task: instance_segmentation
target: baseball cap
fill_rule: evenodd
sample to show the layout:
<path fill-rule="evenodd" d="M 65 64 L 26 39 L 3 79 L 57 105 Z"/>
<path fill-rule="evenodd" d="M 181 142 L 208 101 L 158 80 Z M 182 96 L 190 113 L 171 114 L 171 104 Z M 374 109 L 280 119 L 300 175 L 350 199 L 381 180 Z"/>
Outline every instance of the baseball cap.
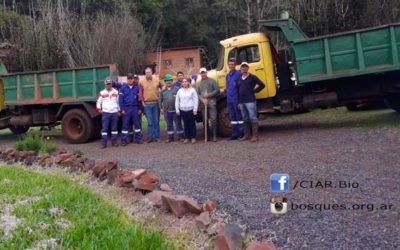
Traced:
<path fill-rule="evenodd" d="M 133 79 L 134 75 L 132 73 L 128 73 L 127 75 L 127 79 Z"/>
<path fill-rule="evenodd" d="M 164 81 L 168 81 L 173 80 L 173 79 L 172 75 L 168 74 L 166 74 L 164 78 Z"/>
<path fill-rule="evenodd" d="M 241 67 L 245 66 L 249 67 L 249 63 L 245 62 L 242 62 L 241 65 Z"/>
<path fill-rule="evenodd" d="M 105 81 L 105 85 L 111 84 L 112 82 L 112 80 L 110 79 L 106 79 Z"/>
<path fill-rule="evenodd" d="M 133 74 L 133 78 L 138 78 L 140 77 L 136 74 Z"/>
<path fill-rule="evenodd" d="M 203 72 L 207 72 L 207 69 L 203 67 L 201 68 L 200 68 L 199 72 L 202 73 Z"/>

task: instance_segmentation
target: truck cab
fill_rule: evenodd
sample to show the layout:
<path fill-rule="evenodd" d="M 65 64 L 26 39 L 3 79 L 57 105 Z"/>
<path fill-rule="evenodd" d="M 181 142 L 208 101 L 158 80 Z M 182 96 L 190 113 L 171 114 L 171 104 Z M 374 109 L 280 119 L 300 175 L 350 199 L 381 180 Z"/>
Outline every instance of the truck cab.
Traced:
<path fill-rule="evenodd" d="M 274 66 L 272 58 L 271 45 L 268 36 L 262 33 L 252 33 L 229 38 L 220 42 L 221 48 L 217 68 L 208 72 L 208 76 L 216 80 L 220 88 L 222 94 L 219 100 L 218 105 L 219 117 L 218 121 L 219 127 L 219 134 L 227 137 L 230 133 L 230 123 L 227 112 L 225 91 L 226 89 L 226 75 L 229 71 L 228 66 L 228 61 L 231 57 L 236 59 L 237 69 L 240 70 L 240 65 L 243 61 L 249 63 L 250 67 L 249 69 L 250 73 L 255 75 L 267 86 L 262 91 L 256 94 L 258 109 L 260 113 L 271 111 L 272 105 L 272 98 L 276 96 L 277 91 Z"/>

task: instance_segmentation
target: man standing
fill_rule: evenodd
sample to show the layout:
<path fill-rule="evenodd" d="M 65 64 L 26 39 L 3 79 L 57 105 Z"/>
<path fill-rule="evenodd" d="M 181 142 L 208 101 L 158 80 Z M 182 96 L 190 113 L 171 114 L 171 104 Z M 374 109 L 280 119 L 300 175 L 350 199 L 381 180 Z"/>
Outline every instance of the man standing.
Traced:
<path fill-rule="evenodd" d="M 255 93 L 259 92 L 265 88 L 265 84 L 256 76 L 249 73 L 249 64 L 246 62 L 242 62 L 241 65 L 242 76 L 240 77 L 238 82 L 239 92 L 239 101 L 240 107 L 242 114 L 246 127 L 246 131 L 244 136 L 239 140 L 246 140 L 250 139 L 251 130 L 252 132 L 251 141 L 255 143 L 258 139 L 258 125 L 257 110 Z"/>
<path fill-rule="evenodd" d="M 182 86 L 182 82 L 184 78 L 184 76 L 183 72 L 179 71 L 177 73 L 177 80 L 174 84 L 174 86 L 179 87 L 177 88 L 181 88 Z"/>
<path fill-rule="evenodd" d="M 242 136 L 243 136 L 244 132 L 243 122 L 241 112 L 238 107 L 238 81 L 241 76 L 241 72 L 235 69 L 236 63 L 235 59 L 231 58 L 228 62 L 229 71 L 230 70 L 226 76 L 226 86 L 227 106 L 229 117 L 231 124 L 232 132 L 230 140 L 236 140 Z"/>
<path fill-rule="evenodd" d="M 201 68 L 200 71 L 201 76 L 201 80 L 197 89 L 200 101 L 203 105 L 202 112 L 203 119 L 205 119 L 205 110 L 204 106 L 207 105 L 207 116 L 209 120 L 210 118 L 212 131 L 213 138 L 213 142 L 217 142 L 217 110 L 216 106 L 217 98 L 218 94 L 220 93 L 219 88 L 215 80 L 211 78 L 208 78 L 206 68 Z M 204 121 L 204 127 L 208 129 L 208 121 Z"/>
<path fill-rule="evenodd" d="M 129 84 L 122 84 L 120 88 L 119 97 L 119 104 L 123 118 L 122 119 L 122 126 L 121 145 L 126 146 L 128 138 L 129 132 L 132 128 L 132 123 L 135 127 L 134 134 L 134 140 L 136 144 L 141 144 L 142 139 L 141 124 L 139 116 L 139 112 L 142 99 L 140 93 L 140 88 L 138 84 L 139 77 L 136 75 L 128 74 L 127 79 Z"/>
<path fill-rule="evenodd" d="M 118 126 L 118 113 L 120 109 L 118 101 L 118 95 L 119 97 L 118 91 L 112 88 L 112 80 L 105 80 L 105 89 L 100 92 L 97 100 L 96 107 L 98 111 L 102 114 L 102 131 L 101 133 L 102 137 L 101 142 L 102 146 L 101 147 L 102 149 L 107 147 L 107 140 L 109 128 L 111 127 L 111 140 L 112 146 L 117 146 Z"/>
<path fill-rule="evenodd" d="M 175 101 L 176 95 L 179 89 L 179 87 L 173 85 L 173 79 L 170 74 L 166 74 L 164 78 L 165 84 L 166 84 L 165 88 L 161 91 L 159 99 L 159 105 L 161 113 L 164 114 L 165 119 L 167 124 L 167 129 L 168 139 L 165 141 L 168 143 L 174 141 L 174 123 L 179 135 L 179 122 L 178 117 L 176 113 L 175 106 Z"/>
<path fill-rule="evenodd" d="M 144 111 L 147 119 L 148 129 L 147 142 L 150 143 L 155 141 L 157 142 L 161 142 L 160 137 L 160 133 L 159 120 L 160 114 L 158 100 L 161 87 L 159 80 L 152 76 L 153 72 L 151 68 L 147 67 L 145 70 L 145 79 L 140 80 L 139 83 L 143 90 L 143 101 Z"/>

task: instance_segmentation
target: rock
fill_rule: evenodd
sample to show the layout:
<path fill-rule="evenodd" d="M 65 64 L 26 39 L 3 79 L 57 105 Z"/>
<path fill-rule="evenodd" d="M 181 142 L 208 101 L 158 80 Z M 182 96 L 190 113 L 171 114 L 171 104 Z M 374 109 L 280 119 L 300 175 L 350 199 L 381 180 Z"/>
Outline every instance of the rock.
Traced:
<path fill-rule="evenodd" d="M 149 203 L 153 206 L 157 207 L 161 207 L 163 203 L 162 202 L 162 196 L 167 196 L 171 194 L 169 192 L 161 191 L 156 190 L 146 195 L 145 197 Z"/>
<path fill-rule="evenodd" d="M 216 245 L 216 249 L 219 250 L 226 249 L 231 250 L 242 249 L 243 241 L 242 235 L 242 231 L 240 227 L 234 224 L 229 224 L 222 226 L 217 230 Z"/>
<path fill-rule="evenodd" d="M 34 164 L 33 163 L 37 160 L 37 156 L 27 156 L 29 157 L 25 158 L 24 163 L 26 166 L 30 166 Z"/>
<path fill-rule="evenodd" d="M 17 152 L 16 150 L 11 148 L 12 149 L 8 149 L 4 152 L 4 156 L 6 156 L 2 159 L 9 160 L 13 160 L 16 156 Z"/>
<path fill-rule="evenodd" d="M 72 156 L 68 158 L 67 158 L 64 160 L 63 160 L 60 162 L 58 164 L 64 167 L 73 167 L 77 165 L 76 159 Z M 57 162 L 57 158 L 56 156 L 56 160 Z"/>
<path fill-rule="evenodd" d="M 121 173 L 120 177 L 122 182 L 126 183 L 130 183 L 131 182 L 135 179 L 135 175 L 131 172 L 133 171 L 127 170 L 123 170 Z"/>
<path fill-rule="evenodd" d="M 87 159 L 83 164 L 82 170 L 85 172 L 92 170 L 95 166 L 95 161 L 93 160 Z"/>
<path fill-rule="evenodd" d="M 263 243 L 255 241 L 252 241 L 246 249 L 247 250 L 277 250 L 277 247 L 272 243 Z"/>
<path fill-rule="evenodd" d="M 164 183 L 160 185 L 160 190 L 167 192 L 172 192 L 173 190 L 172 189 L 168 184 Z"/>
<path fill-rule="evenodd" d="M 140 181 L 134 184 L 135 189 L 143 191 L 148 191 L 152 192 L 155 189 L 156 185 L 155 183 L 151 183 L 143 182 Z"/>
<path fill-rule="evenodd" d="M 96 177 L 100 177 L 100 174 L 106 169 L 107 165 L 107 163 L 106 162 L 101 160 L 96 160 L 93 169 L 93 175 Z"/>
<path fill-rule="evenodd" d="M 138 179 L 140 182 L 145 183 L 155 183 L 159 182 L 160 178 L 160 177 L 150 172 L 147 172 L 146 170 L 146 172 L 140 175 L 141 176 L 135 179 Z"/>
<path fill-rule="evenodd" d="M 213 201 L 206 201 L 203 205 L 203 211 L 206 211 L 211 212 L 217 208 L 217 206 L 215 202 Z"/>
<path fill-rule="evenodd" d="M 167 195 L 169 196 L 163 195 L 162 198 L 162 204 L 172 211 L 172 212 L 176 217 L 180 218 L 184 215 L 188 213 L 200 214 L 202 211 L 198 204 L 197 203 L 194 199 L 187 196 L 181 195 L 177 196 Z"/>
<path fill-rule="evenodd" d="M 200 214 L 202 211 L 201 207 L 199 206 L 198 202 L 191 197 L 183 195 L 178 195 L 177 197 L 185 201 L 185 205 L 189 211 L 190 212 L 196 214 Z"/>
<path fill-rule="evenodd" d="M 113 161 L 109 161 L 107 164 L 107 171 L 111 171 L 111 170 L 119 168 L 118 167 L 119 161 L 117 160 L 111 160 Z"/>
<path fill-rule="evenodd" d="M 119 170 L 117 169 L 113 169 L 107 173 L 107 177 L 108 179 L 107 183 L 110 185 L 114 185 L 116 182 L 120 174 Z"/>
<path fill-rule="evenodd" d="M 55 160 L 54 160 L 56 164 L 59 164 L 64 161 L 73 156 L 71 155 L 73 154 L 65 153 L 61 153 L 63 154 L 58 154 L 55 158 Z"/>
<path fill-rule="evenodd" d="M 57 148 L 55 152 L 54 151 L 53 155 L 59 155 L 67 153 L 67 150 L 63 148 Z"/>
<path fill-rule="evenodd" d="M 135 179 L 139 179 L 145 172 L 146 174 L 146 170 L 144 169 L 139 169 L 137 170 L 131 171 L 133 175 L 134 173 Z"/>
<path fill-rule="evenodd" d="M 170 196 L 164 196 L 163 194 L 162 199 L 162 204 L 172 211 L 172 212 L 176 217 L 180 218 L 186 214 L 187 212 L 188 214 L 188 210 L 185 206 L 185 201 L 177 199 L 176 197 Z"/>
<path fill-rule="evenodd" d="M 198 227 L 202 229 L 206 229 L 210 224 L 211 223 L 210 216 L 209 212 L 205 211 L 207 212 L 203 212 L 195 218 L 195 222 Z"/>
<path fill-rule="evenodd" d="M 18 154 L 20 160 L 24 160 L 29 157 L 31 156 L 35 156 L 38 154 L 34 151 L 19 151 Z"/>

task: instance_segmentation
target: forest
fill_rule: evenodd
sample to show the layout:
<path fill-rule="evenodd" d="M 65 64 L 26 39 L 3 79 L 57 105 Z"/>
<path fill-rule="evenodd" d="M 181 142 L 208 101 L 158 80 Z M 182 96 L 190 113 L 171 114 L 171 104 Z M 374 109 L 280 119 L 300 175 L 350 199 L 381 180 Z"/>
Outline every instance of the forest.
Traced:
<path fill-rule="evenodd" d="M 236 35 L 260 31 L 258 19 L 277 19 L 283 11 L 287 11 L 298 23 L 309 37 L 391 23 L 400 21 L 400 1 L 396 0 L 230 0 L 62 0 L 1 0 L 0 5 L 0 46 L 10 48 L 10 54 L 7 59 L 7 65 L 10 71 L 22 71 L 84 66 L 109 63 L 117 63 L 121 74 L 131 71 L 142 71 L 144 53 L 159 48 L 166 48 L 192 46 L 204 46 L 208 52 L 211 64 L 215 64 L 220 40 Z"/>

